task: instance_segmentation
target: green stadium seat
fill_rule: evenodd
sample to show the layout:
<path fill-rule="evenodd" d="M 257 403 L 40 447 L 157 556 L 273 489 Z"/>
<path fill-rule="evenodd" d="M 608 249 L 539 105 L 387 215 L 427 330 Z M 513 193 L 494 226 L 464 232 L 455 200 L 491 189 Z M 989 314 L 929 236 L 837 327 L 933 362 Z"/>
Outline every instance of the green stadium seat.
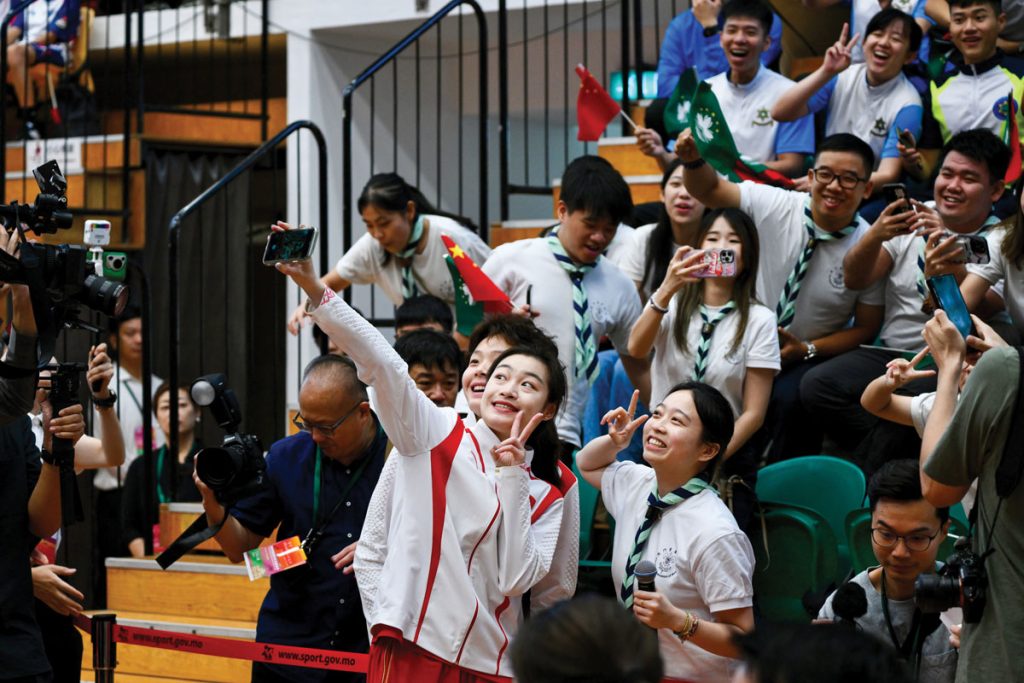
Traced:
<path fill-rule="evenodd" d="M 773 464 L 759 470 L 756 491 L 758 499 L 763 502 L 798 506 L 812 510 L 820 515 L 830 526 L 837 543 L 838 556 L 837 575 L 833 578 L 838 582 L 850 569 L 850 557 L 846 534 L 846 519 L 851 510 L 859 509 L 863 504 L 866 487 L 864 474 L 857 466 L 847 461 L 829 456 L 820 455 L 799 457 Z"/>
<path fill-rule="evenodd" d="M 760 614 L 768 620 L 805 622 L 810 619 L 803 605 L 803 596 L 808 592 L 821 593 L 834 581 L 837 570 L 837 543 L 831 528 L 822 516 L 809 509 L 781 504 L 762 503 L 763 526 L 757 519 L 753 524 L 753 544 L 756 562 L 753 580 L 755 598 Z"/>
<path fill-rule="evenodd" d="M 580 473 L 574 458 L 572 466 L 572 471 L 578 482 L 580 509 L 580 528 L 579 537 L 580 545 L 579 564 L 581 569 L 606 571 L 610 577 L 611 562 L 605 558 L 596 559 L 591 557 L 593 550 L 593 529 L 595 514 L 600 496 L 600 491 L 588 483 Z"/>

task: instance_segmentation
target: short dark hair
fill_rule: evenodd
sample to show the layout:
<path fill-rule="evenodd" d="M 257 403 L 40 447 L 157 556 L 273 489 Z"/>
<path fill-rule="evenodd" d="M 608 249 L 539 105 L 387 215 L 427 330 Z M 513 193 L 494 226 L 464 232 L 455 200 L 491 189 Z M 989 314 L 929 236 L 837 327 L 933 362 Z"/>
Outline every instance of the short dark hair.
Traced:
<path fill-rule="evenodd" d="M 1008 168 L 1011 155 L 1008 147 L 998 136 L 986 129 L 977 128 L 958 132 L 950 138 L 948 142 L 942 148 L 937 168 L 941 168 L 946 158 L 950 152 L 956 152 L 976 162 L 984 164 L 989 172 L 991 184 L 1001 184 Z M 1008 102 L 1009 107 L 1016 106 Z"/>
<path fill-rule="evenodd" d="M 517 681 L 524 683 L 549 683 L 575 681 L 589 681 L 595 683 L 658 683 L 663 675 L 663 666 L 659 652 L 657 632 L 645 626 L 613 599 L 595 594 L 587 594 L 557 604 L 525 621 L 510 647 L 510 655 Z"/>
<path fill-rule="evenodd" d="M 399 354 L 409 367 L 418 364 L 422 365 L 429 369 L 437 368 L 443 371 L 449 368 L 461 374 L 463 357 L 462 353 L 453 337 L 432 329 L 417 329 L 397 339 L 394 346 L 395 351 Z"/>
<path fill-rule="evenodd" d="M 880 500 L 915 502 L 924 498 L 921 487 L 919 461 L 915 459 L 903 458 L 889 461 L 876 471 L 868 483 L 867 492 L 871 513 L 875 511 L 877 505 Z M 949 518 L 949 507 L 936 508 L 936 513 L 940 521 L 944 524 Z"/>
<path fill-rule="evenodd" d="M 729 0 L 722 8 L 720 15 L 720 21 L 723 26 L 728 19 L 735 17 L 751 18 L 757 20 L 761 25 L 766 36 L 769 35 L 773 21 L 773 15 L 771 7 L 761 0 Z"/>
<path fill-rule="evenodd" d="M 122 311 L 120 315 L 108 318 L 108 329 L 111 334 L 116 334 L 122 324 L 128 321 L 142 317 L 142 312 L 140 306 L 133 304 L 127 304 Z"/>
<path fill-rule="evenodd" d="M 1002 5 L 1001 0 L 947 0 L 948 4 L 950 8 L 957 7 L 969 7 L 974 5 L 985 4 L 991 6 L 995 11 L 998 14 L 1002 12 Z"/>
<path fill-rule="evenodd" d="M 320 378 L 321 376 L 339 384 L 339 390 L 343 390 L 355 396 L 361 401 L 368 401 L 367 386 L 359 379 L 357 367 L 349 357 L 332 354 L 325 354 L 314 358 L 307 364 L 302 373 L 302 385 L 314 377 Z"/>
<path fill-rule="evenodd" d="M 170 392 L 171 384 L 169 380 L 165 380 L 158 386 L 153 395 L 152 404 L 152 408 L 154 415 L 156 415 L 158 403 L 163 394 Z M 199 408 L 191 396 L 190 391 L 188 386 L 179 386 L 178 388 L 179 392 L 184 390 L 188 401 L 198 410 Z"/>
<path fill-rule="evenodd" d="M 861 157 L 864 165 L 866 175 L 870 175 L 874 168 L 875 156 L 871 147 L 858 136 L 848 133 L 837 133 L 824 138 L 818 146 L 814 158 L 815 166 L 823 152 L 842 152 L 851 153 Z"/>
<path fill-rule="evenodd" d="M 806 681 L 871 681 L 875 683 L 910 683 L 914 680 L 892 647 L 871 635 L 855 629 L 799 623 L 774 623 L 751 632 L 735 636 L 734 640 L 740 652 L 740 658 L 759 683 L 792 683 Z"/>
<path fill-rule="evenodd" d="M 395 328 L 432 323 L 440 324 L 447 334 L 451 334 L 454 324 L 452 310 L 445 302 L 433 295 L 425 294 L 411 297 L 407 299 L 395 309 Z"/>
<path fill-rule="evenodd" d="M 633 209 L 633 202 L 629 187 L 620 173 L 605 159 L 590 154 L 573 160 L 567 167 L 561 178 L 560 201 L 564 202 L 569 213 L 581 210 L 588 216 L 598 219 L 608 219 L 617 226 L 629 217 Z"/>
<path fill-rule="evenodd" d="M 728 445 L 733 436 L 735 420 L 732 409 L 728 401 L 718 389 L 702 382 L 690 380 L 674 385 L 665 396 L 680 391 L 687 391 L 691 392 L 697 413 L 700 418 L 702 426 L 702 442 L 719 446 L 717 455 L 705 465 L 703 473 L 713 476 L 718 463 L 722 461 Z"/>
<path fill-rule="evenodd" d="M 550 352 L 553 348 L 555 357 L 558 353 L 557 346 L 551 337 L 538 328 L 532 320 L 516 314 L 501 314 L 488 317 L 474 328 L 470 336 L 467 351 L 467 356 L 472 354 L 480 343 L 485 339 L 493 337 L 500 337 L 507 341 L 509 345 L 514 347 L 543 348 Z"/>
<path fill-rule="evenodd" d="M 889 7 L 876 13 L 868 23 L 864 33 L 864 37 L 877 31 L 884 31 L 892 24 L 898 22 L 902 23 L 909 39 L 909 52 L 916 52 L 920 47 L 923 37 L 923 32 L 912 16 L 893 7 Z"/>

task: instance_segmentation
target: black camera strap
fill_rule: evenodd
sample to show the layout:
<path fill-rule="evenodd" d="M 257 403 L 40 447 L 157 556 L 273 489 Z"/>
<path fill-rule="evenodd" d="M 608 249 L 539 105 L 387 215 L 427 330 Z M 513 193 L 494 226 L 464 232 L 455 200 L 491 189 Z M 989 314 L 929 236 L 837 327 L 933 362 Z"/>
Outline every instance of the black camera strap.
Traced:
<path fill-rule="evenodd" d="M 225 519 L 212 527 L 208 525 L 206 514 L 202 514 L 159 555 L 154 559 L 162 569 L 166 569 L 199 544 L 216 535 L 221 529 L 228 516 L 227 508 L 225 506 Z"/>

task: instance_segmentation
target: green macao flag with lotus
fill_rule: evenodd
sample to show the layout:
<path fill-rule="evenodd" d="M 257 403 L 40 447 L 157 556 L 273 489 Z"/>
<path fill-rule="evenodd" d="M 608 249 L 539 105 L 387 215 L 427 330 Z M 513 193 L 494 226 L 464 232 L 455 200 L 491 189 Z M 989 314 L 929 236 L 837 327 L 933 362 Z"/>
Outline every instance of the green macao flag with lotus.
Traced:
<path fill-rule="evenodd" d="M 687 128 L 691 130 L 698 149 L 704 159 L 721 174 L 735 182 L 748 180 L 789 189 L 793 188 L 792 180 L 760 163 L 750 160 L 739 153 L 717 99 L 708 83 L 697 78 L 696 69 L 690 68 L 683 73 L 665 108 L 664 121 L 667 132 L 674 137 Z"/>

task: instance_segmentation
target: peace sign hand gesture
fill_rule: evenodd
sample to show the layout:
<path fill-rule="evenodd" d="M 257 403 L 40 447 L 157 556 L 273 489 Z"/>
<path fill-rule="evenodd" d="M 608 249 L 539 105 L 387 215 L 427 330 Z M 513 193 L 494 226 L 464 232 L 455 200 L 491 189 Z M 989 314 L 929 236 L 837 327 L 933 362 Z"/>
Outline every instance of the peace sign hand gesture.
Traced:
<path fill-rule="evenodd" d="M 855 34 L 848 42 L 849 27 L 849 23 L 844 23 L 840 37 L 826 52 L 822 67 L 828 74 L 833 75 L 840 73 L 846 69 L 851 65 L 852 59 L 851 52 L 858 42 L 860 38 L 860 33 Z"/>
<path fill-rule="evenodd" d="M 612 410 L 605 414 L 601 421 L 600 425 L 608 425 L 608 435 L 616 449 L 620 451 L 628 445 L 634 433 L 650 416 L 642 415 L 634 419 L 639 397 L 639 390 L 634 390 L 628 410 L 621 407 Z"/>
<path fill-rule="evenodd" d="M 930 351 L 926 346 L 909 361 L 901 358 L 894 359 L 886 364 L 886 384 L 894 390 L 899 388 L 912 381 L 935 376 L 935 370 L 916 370 L 915 368 Z"/>
<path fill-rule="evenodd" d="M 521 427 L 524 411 L 519 411 L 514 419 L 509 437 L 491 449 L 491 455 L 494 459 L 497 467 L 521 465 L 525 463 L 525 445 L 531 434 L 544 419 L 544 414 L 536 413 L 529 421 L 525 427 Z"/>

